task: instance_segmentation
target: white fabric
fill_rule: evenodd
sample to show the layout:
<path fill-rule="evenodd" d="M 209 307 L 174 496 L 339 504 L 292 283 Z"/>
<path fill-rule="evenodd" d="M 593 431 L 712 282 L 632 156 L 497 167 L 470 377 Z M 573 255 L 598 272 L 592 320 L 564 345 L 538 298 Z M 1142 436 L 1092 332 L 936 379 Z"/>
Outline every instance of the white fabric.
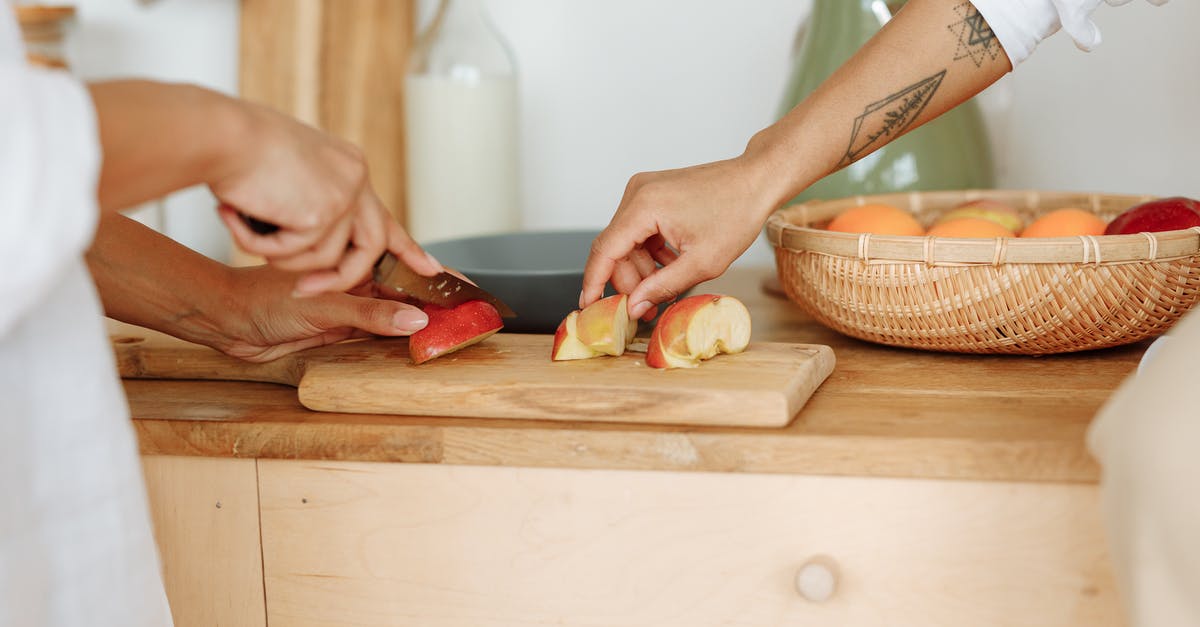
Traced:
<path fill-rule="evenodd" d="M 1103 469 L 1102 495 L 1112 557 L 1131 627 L 1191 627 L 1200 625 L 1200 409 L 1194 389 L 1200 366 L 1200 311 L 1192 312 L 1175 325 L 1160 350 L 1145 362 L 1141 373 L 1128 379 L 1107 403 L 1089 429 L 1088 443 Z"/>
<path fill-rule="evenodd" d="M 1091 14 L 1101 5 L 1101 0 L 970 0 L 988 23 L 1015 68 L 1032 54 L 1038 43 L 1061 29 L 1070 35 L 1080 49 L 1090 51 L 1100 44 L 1102 40 L 1099 30 L 1091 19 Z M 1106 0 L 1109 5 L 1127 4 L 1130 0 Z M 1153 4 L 1164 5 L 1168 0 L 1147 0 Z"/>
<path fill-rule="evenodd" d="M 134 434 L 106 337 L 100 305 L 82 256 L 94 233 L 98 212 L 95 189 L 100 157 L 93 109 L 85 88 L 65 75 L 30 69 L 23 63 L 18 33 L 11 11 L 0 5 L 0 295 L 0 627 L 163 627 L 171 625 L 154 544 Z"/>

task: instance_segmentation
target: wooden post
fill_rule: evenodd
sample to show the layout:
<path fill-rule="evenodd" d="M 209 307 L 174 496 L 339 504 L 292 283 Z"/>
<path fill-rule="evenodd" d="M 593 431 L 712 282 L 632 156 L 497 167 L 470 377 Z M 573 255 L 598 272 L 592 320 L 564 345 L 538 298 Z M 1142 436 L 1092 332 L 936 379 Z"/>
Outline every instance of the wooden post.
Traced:
<path fill-rule="evenodd" d="M 359 145 L 366 154 L 374 186 L 381 199 L 402 224 L 405 219 L 405 149 L 404 144 L 403 79 L 414 34 L 416 16 L 413 0 L 242 0 L 241 14 L 239 90 L 243 98 L 270 106 Z M 255 262 L 252 258 L 238 251 L 233 263 Z"/>

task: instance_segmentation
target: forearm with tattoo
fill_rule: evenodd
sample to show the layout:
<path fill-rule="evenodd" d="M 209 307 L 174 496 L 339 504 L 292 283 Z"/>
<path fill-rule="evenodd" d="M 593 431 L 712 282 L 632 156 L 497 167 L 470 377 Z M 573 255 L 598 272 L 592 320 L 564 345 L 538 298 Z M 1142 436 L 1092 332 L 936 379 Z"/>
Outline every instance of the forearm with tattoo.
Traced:
<path fill-rule="evenodd" d="M 819 178 L 856 161 L 972 97 L 1011 70 L 1010 62 L 990 26 L 970 1 L 958 0 L 910 0 L 905 7 L 817 90 L 774 125 L 757 134 L 747 151 L 762 154 L 772 169 L 791 170 L 786 186 L 776 190 L 781 201 L 794 196 Z"/>
<path fill-rule="evenodd" d="M 1004 53 L 991 28 L 973 4 L 965 1 L 954 7 L 955 15 L 960 18 L 946 27 L 954 34 L 958 42 L 953 59 L 955 61 L 966 59 L 972 60 L 976 68 L 982 68 L 985 63 L 997 61 Z"/>
<path fill-rule="evenodd" d="M 951 68 L 947 67 L 866 106 L 854 120 L 848 147 L 837 168 L 848 165 L 899 137 L 909 130 L 934 98 Z M 951 7 L 955 19 L 946 27 L 953 36 L 955 45 L 951 61 L 969 60 L 977 70 L 987 63 L 994 63 L 1004 54 L 991 28 L 971 2 L 963 1 Z"/>

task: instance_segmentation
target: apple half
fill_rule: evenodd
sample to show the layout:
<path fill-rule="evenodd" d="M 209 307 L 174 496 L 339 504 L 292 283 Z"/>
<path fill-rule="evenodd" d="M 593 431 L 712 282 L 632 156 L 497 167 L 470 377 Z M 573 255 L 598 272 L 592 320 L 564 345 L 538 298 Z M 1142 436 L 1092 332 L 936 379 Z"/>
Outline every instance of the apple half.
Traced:
<path fill-rule="evenodd" d="M 657 368 L 692 368 L 720 353 L 732 354 L 742 352 L 749 343 L 751 332 L 751 317 L 747 308 L 736 298 L 721 295 L 705 294 L 685 298 L 668 307 L 662 314 L 650 338 L 646 360 L 647 365 Z"/>
<path fill-rule="evenodd" d="M 478 300 L 471 300 L 451 308 L 430 304 L 422 308 L 429 318 L 428 325 L 410 336 L 409 341 L 410 356 L 415 364 L 421 364 L 479 342 L 499 331 L 503 326 L 501 316 L 491 304 Z"/>
<path fill-rule="evenodd" d="M 637 329 L 637 321 L 628 317 L 628 297 L 624 295 L 614 295 L 600 300 L 583 309 L 571 312 L 560 324 L 556 332 L 551 357 L 556 361 L 586 359 L 603 355 L 621 356 L 627 346 L 635 340 Z"/>

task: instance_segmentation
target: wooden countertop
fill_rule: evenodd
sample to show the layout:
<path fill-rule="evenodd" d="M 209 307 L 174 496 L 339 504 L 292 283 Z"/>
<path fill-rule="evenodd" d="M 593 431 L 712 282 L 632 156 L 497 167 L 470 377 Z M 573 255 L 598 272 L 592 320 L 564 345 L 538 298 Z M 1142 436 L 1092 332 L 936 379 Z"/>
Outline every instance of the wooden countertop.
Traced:
<path fill-rule="evenodd" d="M 774 269 L 738 269 L 699 289 L 738 296 L 752 310 L 755 340 L 826 344 L 834 347 L 838 366 L 789 427 L 779 429 L 715 428 L 319 413 L 301 407 L 294 388 L 270 384 L 229 382 L 130 380 L 124 382 L 143 454 L 254 458 L 324 459 L 477 465 L 779 473 L 1029 481 L 1096 482 L 1100 472 L 1083 444 L 1088 423 L 1112 391 L 1133 371 L 1147 343 L 1088 353 L 1042 357 L 950 355 L 888 348 L 843 337 L 808 318 L 791 302 L 767 293 L 760 286 Z"/>

